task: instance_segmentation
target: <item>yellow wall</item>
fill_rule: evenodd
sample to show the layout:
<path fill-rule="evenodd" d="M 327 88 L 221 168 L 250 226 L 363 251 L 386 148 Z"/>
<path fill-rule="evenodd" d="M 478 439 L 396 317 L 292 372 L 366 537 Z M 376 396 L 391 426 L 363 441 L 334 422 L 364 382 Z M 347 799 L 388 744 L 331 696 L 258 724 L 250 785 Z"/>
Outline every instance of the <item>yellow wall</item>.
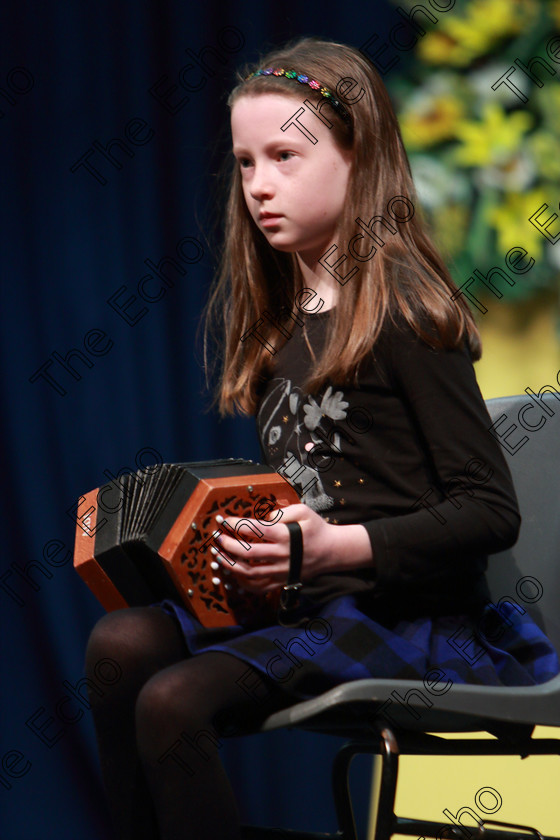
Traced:
<path fill-rule="evenodd" d="M 483 357 L 474 367 L 484 399 L 522 393 L 527 386 L 537 391 L 545 384 L 553 385 L 560 390 L 556 376 L 560 368 L 560 339 L 556 329 L 560 326 L 560 311 L 553 300 L 547 299 L 539 303 L 533 302 L 513 306 L 502 301 L 488 302 L 488 314 L 480 317 L 478 323 L 483 343 Z"/>
<path fill-rule="evenodd" d="M 560 835 L 560 758 L 556 756 L 535 756 L 524 759 L 517 757 L 412 757 L 401 758 L 397 795 L 396 812 L 399 816 L 430 819 L 445 824 L 444 808 L 456 814 L 460 808 L 468 806 L 484 820 L 484 814 L 475 805 L 475 794 L 481 787 L 493 787 L 503 799 L 500 809 L 488 818 L 533 826 L 544 835 L 556 836 Z M 538 737 L 560 737 L 560 730 L 547 727 L 537 727 L 534 734 Z M 491 800 L 482 799 L 483 807 L 492 808 Z M 473 820 L 470 824 L 473 828 L 476 824 Z M 466 815 L 464 821 L 468 829 Z"/>
<path fill-rule="evenodd" d="M 396 812 L 400 816 L 445 822 L 444 808 L 455 814 L 462 807 L 469 807 L 483 818 L 484 814 L 475 806 L 474 797 L 479 788 L 487 786 L 496 789 L 502 798 L 502 804 L 493 819 L 531 825 L 546 835 L 560 835 L 560 756 L 536 756 L 522 760 L 518 757 L 401 757 Z M 546 384 L 560 388 L 556 376 L 560 368 L 560 340 L 554 323 L 559 311 L 551 299 L 535 303 L 513 306 L 501 301 L 489 305 L 488 313 L 478 320 L 483 342 L 483 358 L 474 366 L 484 399 L 522 393 L 527 386 L 536 391 Z M 536 727 L 535 737 L 560 737 L 560 729 Z M 487 808 L 492 804 L 482 799 Z"/>

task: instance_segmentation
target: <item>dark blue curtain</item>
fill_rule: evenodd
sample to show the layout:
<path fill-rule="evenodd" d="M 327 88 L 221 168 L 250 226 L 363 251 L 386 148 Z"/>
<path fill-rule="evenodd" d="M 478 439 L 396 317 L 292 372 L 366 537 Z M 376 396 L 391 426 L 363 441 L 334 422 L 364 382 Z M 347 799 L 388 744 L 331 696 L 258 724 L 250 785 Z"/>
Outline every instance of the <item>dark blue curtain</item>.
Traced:
<path fill-rule="evenodd" d="M 2 464 L 0 589 L 2 665 L 0 740 L 0 807 L 2 840 L 99 840 L 110 835 L 83 672 L 84 651 L 89 631 L 104 611 L 72 568 L 77 498 L 118 473 L 153 463 L 235 456 L 260 459 L 253 419 L 219 420 L 209 406 L 196 330 L 216 262 L 211 230 L 216 220 L 212 202 L 216 177 L 228 139 L 226 98 L 237 65 L 298 34 L 317 34 L 359 46 L 399 18 L 385 2 L 362 3 L 191 3 L 100 0 L 94 3 L 8 0 L 0 10 L 0 95 L 2 286 Z M 245 820 L 326 831 L 334 828 L 328 767 L 340 740 L 291 731 L 227 741 L 221 749 Z M 353 771 L 360 822 L 366 821 L 369 763 L 359 757 Z M 115 676 L 100 668 L 99 690 Z"/>

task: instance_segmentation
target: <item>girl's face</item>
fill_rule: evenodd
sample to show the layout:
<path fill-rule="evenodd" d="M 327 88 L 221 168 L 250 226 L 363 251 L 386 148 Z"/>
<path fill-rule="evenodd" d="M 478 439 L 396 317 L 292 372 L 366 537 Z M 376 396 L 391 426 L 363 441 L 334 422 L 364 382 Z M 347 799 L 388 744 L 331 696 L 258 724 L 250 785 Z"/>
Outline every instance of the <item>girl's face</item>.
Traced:
<path fill-rule="evenodd" d="M 351 165 L 351 153 L 340 149 L 336 143 L 331 130 L 307 108 L 299 118 L 300 122 L 317 139 L 316 144 L 293 124 L 284 131 L 280 129 L 301 107 L 300 101 L 290 96 L 274 94 L 241 95 L 232 107 L 231 122 L 234 154 L 239 163 L 245 200 L 251 216 L 272 247 L 281 251 L 296 252 L 316 260 L 332 245 L 335 226 L 343 207 Z"/>

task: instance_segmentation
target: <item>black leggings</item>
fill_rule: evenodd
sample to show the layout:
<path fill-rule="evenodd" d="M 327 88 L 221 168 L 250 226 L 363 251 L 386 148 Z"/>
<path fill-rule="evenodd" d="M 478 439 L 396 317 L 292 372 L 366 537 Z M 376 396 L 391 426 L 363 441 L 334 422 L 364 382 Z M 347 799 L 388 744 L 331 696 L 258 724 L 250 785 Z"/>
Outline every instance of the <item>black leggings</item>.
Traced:
<path fill-rule="evenodd" d="M 121 673 L 111 686 L 89 693 L 96 733 L 102 774 L 117 839 L 124 840 L 240 840 L 239 816 L 232 790 L 218 754 L 224 735 L 240 732 L 277 710 L 295 703 L 276 683 L 233 655 L 212 651 L 191 656 L 175 619 L 157 607 L 135 607 L 112 612 L 99 619 L 91 634 L 86 653 L 86 675 L 94 683 L 96 666 L 106 657 L 116 662 Z"/>

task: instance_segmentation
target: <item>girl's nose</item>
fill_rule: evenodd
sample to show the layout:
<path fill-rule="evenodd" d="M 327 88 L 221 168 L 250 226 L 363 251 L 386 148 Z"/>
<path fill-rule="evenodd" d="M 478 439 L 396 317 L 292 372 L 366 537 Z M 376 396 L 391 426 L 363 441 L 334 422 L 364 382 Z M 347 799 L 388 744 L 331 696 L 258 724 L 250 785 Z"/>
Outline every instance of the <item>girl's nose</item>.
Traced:
<path fill-rule="evenodd" d="M 251 196 L 256 200 L 261 200 L 272 197 L 274 193 L 274 186 L 270 171 L 267 167 L 259 167 L 257 166 L 251 180 L 250 189 Z"/>

